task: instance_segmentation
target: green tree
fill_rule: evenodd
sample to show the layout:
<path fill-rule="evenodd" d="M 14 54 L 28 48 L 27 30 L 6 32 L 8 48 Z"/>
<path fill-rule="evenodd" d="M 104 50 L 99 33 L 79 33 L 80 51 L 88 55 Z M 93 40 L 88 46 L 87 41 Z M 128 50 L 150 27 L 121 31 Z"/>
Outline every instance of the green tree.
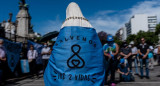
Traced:
<path fill-rule="evenodd" d="M 116 43 L 120 46 L 121 46 L 123 42 L 120 40 L 115 36 L 114 35 L 114 39 L 115 43 Z"/>
<path fill-rule="evenodd" d="M 148 32 L 140 31 L 136 34 L 138 35 L 131 35 L 127 38 L 127 42 L 130 43 L 132 41 L 134 41 L 136 45 L 140 44 L 141 42 L 140 40 L 143 36 L 145 38 L 146 42 L 150 45 L 152 45 L 158 42 L 158 36 L 153 32 Z"/>
<path fill-rule="evenodd" d="M 160 23 L 158 24 L 157 24 L 155 33 L 156 35 L 160 34 Z"/>

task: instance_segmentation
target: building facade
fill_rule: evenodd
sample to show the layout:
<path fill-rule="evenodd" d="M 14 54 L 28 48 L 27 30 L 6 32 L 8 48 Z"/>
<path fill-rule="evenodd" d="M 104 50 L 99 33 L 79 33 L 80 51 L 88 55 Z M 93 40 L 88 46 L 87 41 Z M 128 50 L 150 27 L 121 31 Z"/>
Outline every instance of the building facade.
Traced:
<path fill-rule="evenodd" d="M 137 14 L 131 17 L 129 22 L 125 24 L 127 35 L 128 36 L 132 34 L 137 34 L 141 29 L 141 31 L 145 31 L 146 33 L 146 31 L 155 32 L 155 28 L 157 23 L 157 16 L 149 16 L 145 14 Z"/>
<path fill-rule="evenodd" d="M 123 41 L 126 40 L 127 36 L 126 29 L 127 28 L 123 27 L 121 28 L 116 32 L 116 36 L 119 40 Z"/>
<path fill-rule="evenodd" d="M 158 21 L 157 20 L 157 16 L 148 16 L 148 27 L 150 32 L 155 32 L 155 29 Z"/>

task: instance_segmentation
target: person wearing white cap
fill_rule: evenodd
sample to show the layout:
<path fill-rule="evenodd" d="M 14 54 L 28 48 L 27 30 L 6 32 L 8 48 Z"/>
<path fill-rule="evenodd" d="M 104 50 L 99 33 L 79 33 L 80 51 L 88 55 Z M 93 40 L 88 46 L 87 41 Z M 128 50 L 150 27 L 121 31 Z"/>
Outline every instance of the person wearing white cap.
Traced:
<path fill-rule="evenodd" d="M 132 58 L 134 61 L 135 71 L 135 75 L 139 75 L 138 68 L 138 62 L 137 64 L 138 60 L 138 56 L 137 58 L 138 50 L 136 46 L 134 46 L 134 41 L 132 41 L 130 42 L 132 54 Z"/>
<path fill-rule="evenodd" d="M 154 61 L 153 56 L 154 58 L 153 54 L 153 50 L 154 50 L 153 46 L 149 46 L 149 52 L 148 56 L 149 60 L 149 69 L 153 70 L 154 66 Z"/>
<path fill-rule="evenodd" d="M 60 32 L 54 45 L 52 53 L 49 59 L 48 64 L 45 70 L 44 77 L 44 81 L 46 86 L 104 86 L 104 78 L 105 74 L 104 63 L 103 50 L 102 45 L 96 32 L 96 31 L 89 22 L 83 15 L 79 7 L 76 3 L 73 2 L 68 5 L 66 12 L 66 19 L 63 24 L 61 28 Z"/>

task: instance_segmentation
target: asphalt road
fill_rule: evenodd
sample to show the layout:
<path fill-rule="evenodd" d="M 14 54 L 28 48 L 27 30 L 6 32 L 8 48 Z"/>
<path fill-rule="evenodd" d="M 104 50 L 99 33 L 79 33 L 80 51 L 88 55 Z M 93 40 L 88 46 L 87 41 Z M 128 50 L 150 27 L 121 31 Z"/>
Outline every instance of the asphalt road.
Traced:
<path fill-rule="evenodd" d="M 138 77 L 140 76 L 134 75 L 135 77 L 135 82 L 118 82 L 117 85 L 118 86 L 160 86 L 160 66 L 155 66 L 154 70 L 150 70 L 150 79 L 145 79 L 147 78 L 141 79 Z M 44 86 L 43 75 L 40 75 L 40 77 L 38 80 L 36 77 L 32 79 L 30 78 L 24 78 L 17 80 L 19 81 L 13 82 L 9 82 L 8 85 L 5 86 Z M 116 73 L 116 80 L 118 81 L 119 79 L 119 75 L 120 74 Z"/>

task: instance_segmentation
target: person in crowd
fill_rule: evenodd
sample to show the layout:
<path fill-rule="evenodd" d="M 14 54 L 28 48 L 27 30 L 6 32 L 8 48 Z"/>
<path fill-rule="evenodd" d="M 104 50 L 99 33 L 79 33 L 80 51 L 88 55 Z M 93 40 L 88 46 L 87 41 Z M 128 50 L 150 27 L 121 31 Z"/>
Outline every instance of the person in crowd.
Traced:
<path fill-rule="evenodd" d="M 4 66 L 6 59 L 6 52 L 3 45 L 3 39 L 0 39 L 0 85 L 2 85 L 3 79 L 4 70 Z"/>
<path fill-rule="evenodd" d="M 138 68 L 138 60 L 137 53 L 138 55 L 138 50 L 136 46 L 134 46 L 134 42 L 132 41 L 130 42 L 132 54 L 131 56 L 133 61 L 134 61 L 135 71 L 135 75 L 139 75 Z"/>
<path fill-rule="evenodd" d="M 30 71 L 31 75 L 37 74 L 36 75 L 38 76 L 36 77 L 39 77 L 38 74 L 37 68 L 36 59 L 38 56 L 38 54 L 36 50 L 35 50 L 33 45 L 30 45 L 30 49 L 28 51 L 27 55 L 29 63 Z"/>
<path fill-rule="evenodd" d="M 106 69 L 106 73 L 105 80 L 107 83 L 107 78 L 110 70 L 111 73 L 111 79 L 109 84 L 113 85 L 114 86 L 115 84 L 115 74 L 117 63 L 117 58 L 116 58 L 118 54 L 119 50 L 119 46 L 114 42 L 114 40 L 113 36 L 109 35 L 107 37 L 107 41 L 106 45 L 105 43 L 103 47 L 105 58 L 108 62 L 108 68 Z"/>
<path fill-rule="evenodd" d="M 154 51 L 153 46 L 149 46 L 149 52 L 148 56 L 149 60 L 149 69 L 153 70 L 154 66 L 154 60 L 153 49 Z"/>
<path fill-rule="evenodd" d="M 153 53 L 154 53 L 154 59 L 158 64 L 158 53 L 157 55 L 158 51 L 158 46 L 155 46 Z"/>
<path fill-rule="evenodd" d="M 50 58 L 50 53 L 51 55 L 50 47 L 46 44 L 48 43 L 44 43 L 44 48 L 42 48 L 41 55 L 42 55 L 43 65 L 43 72 L 44 72 L 46 67 L 48 63 L 48 59 Z"/>
<path fill-rule="evenodd" d="M 132 56 L 131 48 L 127 46 L 129 45 L 125 42 L 124 41 L 123 46 L 120 50 L 120 52 L 121 58 L 125 58 L 123 59 L 127 60 L 127 61 L 129 65 L 131 73 L 132 71 L 132 61 L 131 54 Z"/>
<path fill-rule="evenodd" d="M 158 45 L 157 57 L 158 59 L 157 58 L 158 61 L 158 65 L 160 65 L 160 45 Z"/>
<path fill-rule="evenodd" d="M 50 55 L 53 50 L 54 43 L 53 43 L 49 46 L 50 48 Z"/>
<path fill-rule="evenodd" d="M 141 38 L 141 44 L 139 44 L 138 49 L 139 56 L 140 60 L 140 70 L 141 76 L 140 76 L 142 80 L 144 76 L 143 73 L 143 64 L 145 64 L 146 70 L 146 78 L 149 79 L 150 78 L 149 75 L 149 70 L 148 66 L 149 64 L 148 55 L 149 51 L 149 47 L 147 43 L 145 43 L 145 39 L 143 38 Z"/>
<path fill-rule="evenodd" d="M 124 82 L 134 81 L 134 78 L 130 72 L 130 69 L 128 63 L 125 63 L 125 59 L 123 58 L 121 58 L 120 61 L 120 63 L 119 63 L 117 72 L 120 73 L 120 81 L 126 81 Z"/>

